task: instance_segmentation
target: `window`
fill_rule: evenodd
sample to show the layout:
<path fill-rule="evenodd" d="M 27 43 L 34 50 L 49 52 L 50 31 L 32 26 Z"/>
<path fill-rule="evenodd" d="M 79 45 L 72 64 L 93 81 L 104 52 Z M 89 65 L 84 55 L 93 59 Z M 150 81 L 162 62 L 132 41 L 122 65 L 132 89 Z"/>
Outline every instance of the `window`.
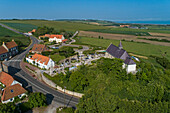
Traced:
<path fill-rule="evenodd" d="M 13 101 L 12 97 L 10 100 L 11 101 Z"/>
<path fill-rule="evenodd" d="M 13 89 L 12 88 L 11 93 L 13 93 Z"/>

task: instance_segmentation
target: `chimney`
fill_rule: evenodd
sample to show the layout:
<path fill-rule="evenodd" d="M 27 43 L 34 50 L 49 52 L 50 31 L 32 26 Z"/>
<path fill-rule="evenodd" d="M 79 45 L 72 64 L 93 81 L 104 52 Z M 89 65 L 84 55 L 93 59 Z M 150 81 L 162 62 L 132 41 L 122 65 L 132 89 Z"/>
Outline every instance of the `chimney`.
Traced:
<path fill-rule="evenodd" d="M 119 49 L 123 49 L 123 47 L 120 39 L 119 48 Z"/>
<path fill-rule="evenodd" d="M 5 42 L 3 42 L 2 46 L 5 45 Z"/>
<path fill-rule="evenodd" d="M 5 44 L 5 42 L 4 41 L 2 45 L 8 52 L 9 50 Z"/>

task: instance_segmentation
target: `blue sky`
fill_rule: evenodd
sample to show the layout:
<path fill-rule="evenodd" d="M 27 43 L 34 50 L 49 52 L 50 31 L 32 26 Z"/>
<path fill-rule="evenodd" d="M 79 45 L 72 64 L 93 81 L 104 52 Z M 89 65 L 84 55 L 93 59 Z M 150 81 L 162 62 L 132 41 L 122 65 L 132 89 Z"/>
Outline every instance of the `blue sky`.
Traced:
<path fill-rule="evenodd" d="M 131 21 L 140 20 L 170 20 L 170 0 L 0 0 L 0 18 L 20 18 L 24 19 L 28 18 L 41 19 L 95 19 L 114 20 L 133 20 Z"/>

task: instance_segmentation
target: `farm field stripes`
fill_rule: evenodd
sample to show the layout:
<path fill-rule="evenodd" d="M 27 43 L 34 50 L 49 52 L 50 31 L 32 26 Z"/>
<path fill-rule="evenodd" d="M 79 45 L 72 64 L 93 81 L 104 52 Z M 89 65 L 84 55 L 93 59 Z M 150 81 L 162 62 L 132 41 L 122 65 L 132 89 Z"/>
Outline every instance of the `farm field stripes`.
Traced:
<path fill-rule="evenodd" d="M 67 31 L 72 31 L 74 32 L 78 30 L 83 30 L 98 29 L 103 29 L 107 28 L 107 27 L 95 25 L 90 25 L 82 23 L 75 22 L 59 21 L 54 21 L 38 20 L 1 20 L 0 22 L 3 23 L 18 23 L 25 24 L 29 25 L 27 24 L 38 26 L 43 26 L 52 27 L 56 29 L 56 30 L 65 29 Z"/>
<path fill-rule="evenodd" d="M 29 24 L 19 23 L 8 23 L 4 22 L 3 24 L 4 24 L 8 26 L 16 29 L 22 32 L 27 32 L 33 30 L 31 29 L 36 29 L 37 27 L 37 26 Z"/>

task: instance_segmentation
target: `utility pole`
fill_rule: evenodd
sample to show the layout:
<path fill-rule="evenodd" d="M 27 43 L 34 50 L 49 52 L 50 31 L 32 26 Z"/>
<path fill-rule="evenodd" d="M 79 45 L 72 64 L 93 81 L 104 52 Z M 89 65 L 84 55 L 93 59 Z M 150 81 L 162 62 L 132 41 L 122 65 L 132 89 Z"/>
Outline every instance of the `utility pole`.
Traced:
<path fill-rule="evenodd" d="M 64 107 L 66 107 L 65 104 L 66 106 L 65 96 L 65 92 L 66 86 L 64 86 Z"/>

